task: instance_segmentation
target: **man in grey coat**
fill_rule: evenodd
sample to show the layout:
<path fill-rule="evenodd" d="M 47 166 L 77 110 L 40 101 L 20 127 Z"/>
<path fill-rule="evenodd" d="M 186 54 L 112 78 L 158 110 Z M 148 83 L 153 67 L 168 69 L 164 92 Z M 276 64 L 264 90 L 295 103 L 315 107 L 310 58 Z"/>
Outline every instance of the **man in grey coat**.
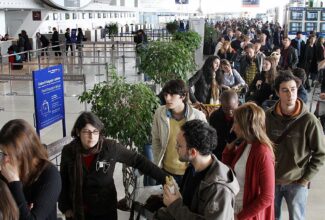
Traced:
<path fill-rule="evenodd" d="M 174 180 L 172 186 L 165 184 L 164 186 L 163 201 L 167 208 L 160 208 L 154 218 L 163 220 L 171 219 L 188 220 L 193 219 L 218 220 L 230 220 L 234 219 L 234 205 L 235 197 L 239 190 L 239 186 L 234 174 L 231 169 L 218 160 L 211 152 L 217 144 L 217 137 L 216 130 L 203 121 L 195 119 L 187 122 L 182 126 L 180 131 L 177 135 L 177 150 L 180 162 L 181 161 L 190 163 L 184 175 L 182 184 L 179 191 L 176 183 Z"/>

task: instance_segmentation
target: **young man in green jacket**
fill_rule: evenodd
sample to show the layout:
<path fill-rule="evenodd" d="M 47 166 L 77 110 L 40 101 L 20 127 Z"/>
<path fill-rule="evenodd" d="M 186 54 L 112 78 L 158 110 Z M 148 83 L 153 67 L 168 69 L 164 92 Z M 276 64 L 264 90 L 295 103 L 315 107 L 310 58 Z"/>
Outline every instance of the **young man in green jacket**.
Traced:
<path fill-rule="evenodd" d="M 275 177 L 276 181 L 275 198 L 275 219 L 281 219 L 281 207 L 283 196 L 287 202 L 290 219 L 296 220 L 305 219 L 305 210 L 308 193 L 308 185 L 323 164 L 325 159 L 325 151 L 324 136 L 322 131 L 322 127 L 318 119 L 311 113 L 307 109 L 303 101 L 297 98 L 297 94 L 299 83 L 290 71 L 284 71 L 276 78 L 274 87 L 280 100 L 271 108 L 266 113 L 266 125 L 267 133 L 270 138 L 276 145 L 275 154 L 276 163 L 275 164 Z"/>

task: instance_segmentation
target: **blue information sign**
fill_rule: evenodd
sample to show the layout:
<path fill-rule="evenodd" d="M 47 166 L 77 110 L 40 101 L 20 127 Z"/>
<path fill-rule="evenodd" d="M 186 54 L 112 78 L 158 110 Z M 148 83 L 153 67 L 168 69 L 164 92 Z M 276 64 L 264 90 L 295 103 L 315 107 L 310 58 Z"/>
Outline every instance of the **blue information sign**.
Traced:
<path fill-rule="evenodd" d="M 62 65 L 58 65 L 34 71 L 33 72 L 33 77 L 34 99 L 35 110 L 36 124 L 36 129 L 38 133 L 42 129 L 62 119 L 63 125 L 63 134 L 65 137 L 65 119 L 64 98 L 63 75 L 63 69 Z"/>

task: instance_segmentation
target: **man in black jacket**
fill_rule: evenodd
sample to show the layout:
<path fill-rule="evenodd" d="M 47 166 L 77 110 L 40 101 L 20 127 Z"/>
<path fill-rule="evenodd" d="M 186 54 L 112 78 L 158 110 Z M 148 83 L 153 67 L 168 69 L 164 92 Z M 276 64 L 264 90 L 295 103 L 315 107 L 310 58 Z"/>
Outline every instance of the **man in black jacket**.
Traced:
<path fill-rule="evenodd" d="M 222 153 L 227 143 L 230 143 L 236 139 L 236 137 L 235 133 L 231 129 L 233 125 L 233 114 L 234 110 L 238 107 L 239 102 L 237 93 L 233 90 L 225 90 L 221 95 L 220 100 L 221 102 L 221 106 L 218 110 L 214 111 L 210 117 L 209 123 L 212 127 L 216 129 L 218 137 L 218 142 L 217 146 L 213 151 L 214 155 L 220 160 L 222 159 Z"/>
<path fill-rule="evenodd" d="M 281 47 L 281 56 L 279 64 L 280 68 L 284 70 L 296 68 L 298 63 L 298 56 L 297 52 L 295 48 L 291 46 L 291 41 L 289 37 L 284 37 L 282 41 L 283 47 L 282 49 Z"/>
<path fill-rule="evenodd" d="M 295 48 L 297 50 L 298 56 L 298 67 L 303 68 L 304 64 L 304 58 L 306 45 L 304 40 L 302 40 L 302 32 L 298 31 L 296 34 L 296 38 L 291 41 L 291 46 Z"/>

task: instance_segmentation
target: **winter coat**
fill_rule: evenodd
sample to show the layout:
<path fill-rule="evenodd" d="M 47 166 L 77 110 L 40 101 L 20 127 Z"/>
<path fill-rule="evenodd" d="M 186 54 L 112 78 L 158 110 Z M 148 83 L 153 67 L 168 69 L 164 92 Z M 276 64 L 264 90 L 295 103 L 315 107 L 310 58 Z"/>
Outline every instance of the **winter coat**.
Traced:
<path fill-rule="evenodd" d="M 234 174 L 229 167 L 222 163 L 213 156 L 213 161 L 203 180 L 200 183 L 193 197 L 190 207 L 185 206 L 181 197 L 175 201 L 166 208 L 160 209 L 157 214 L 157 219 L 162 220 L 172 219 L 179 220 L 230 220 L 234 219 L 234 206 L 235 196 L 239 191 L 239 186 Z M 183 178 L 185 183 L 187 178 L 192 178 L 192 175 L 188 167 Z"/>

